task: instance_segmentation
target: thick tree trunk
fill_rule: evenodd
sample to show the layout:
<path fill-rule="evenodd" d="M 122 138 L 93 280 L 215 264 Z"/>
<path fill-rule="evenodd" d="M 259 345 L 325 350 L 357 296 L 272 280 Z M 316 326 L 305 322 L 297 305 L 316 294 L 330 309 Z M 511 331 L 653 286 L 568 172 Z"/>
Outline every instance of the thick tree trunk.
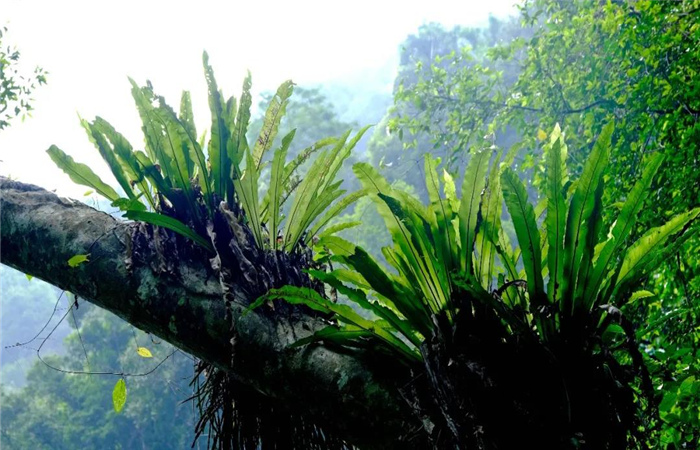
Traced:
<path fill-rule="evenodd" d="M 183 251 L 174 259 L 170 249 L 142 224 L 121 221 L 78 202 L 61 198 L 38 187 L 0 178 L 0 262 L 42 279 L 117 314 L 142 330 L 152 333 L 196 356 L 230 372 L 241 382 L 293 408 L 297 407 L 340 436 L 361 447 L 406 447 L 398 438 L 416 427 L 415 420 L 408 414 L 398 389 L 409 375 L 396 366 L 391 373 L 375 368 L 353 356 L 333 352 L 319 345 L 290 351 L 288 345 L 324 326 L 323 319 L 302 313 L 284 316 L 280 313 L 261 310 L 243 314 L 250 300 L 242 297 L 233 307 L 236 335 L 236 349 L 232 365 L 225 306 L 218 276 L 212 273 L 206 257 L 192 257 L 197 253 Z M 89 254 L 89 261 L 74 268 L 66 263 L 75 254 Z M 189 246 L 180 241 L 180 247 Z"/>

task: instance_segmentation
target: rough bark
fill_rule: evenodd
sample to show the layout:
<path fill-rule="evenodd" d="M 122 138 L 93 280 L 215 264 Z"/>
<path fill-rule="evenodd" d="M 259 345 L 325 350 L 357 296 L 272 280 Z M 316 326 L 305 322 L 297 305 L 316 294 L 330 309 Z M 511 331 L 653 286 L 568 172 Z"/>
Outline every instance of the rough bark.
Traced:
<path fill-rule="evenodd" d="M 406 411 L 398 389 L 405 382 L 407 374 L 396 367 L 389 373 L 351 355 L 335 353 L 320 345 L 290 351 L 288 345 L 324 326 L 322 319 L 298 312 L 292 315 L 259 311 L 243 314 L 250 299 L 243 298 L 232 306 L 237 342 L 232 367 L 225 308 L 219 279 L 212 271 L 205 256 L 192 257 L 196 252 L 182 252 L 182 256 L 174 266 L 150 228 L 140 224 L 121 221 L 78 202 L 61 198 L 43 189 L 0 177 L 0 262 L 53 284 L 114 313 L 141 329 L 154 334 L 190 353 L 229 371 L 241 382 L 292 407 L 296 406 L 334 432 L 361 447 L 406 447 L 406 443 L 399 444 L 396 439 L 417 426 Z M 74 255 L 90 253 L 89 261 L 72 269 L 66 262 Z M 136 245 L 139 240 L 146 240 L 148 245 Z M 178 245 L 189 246 L 183 239 Z"/>

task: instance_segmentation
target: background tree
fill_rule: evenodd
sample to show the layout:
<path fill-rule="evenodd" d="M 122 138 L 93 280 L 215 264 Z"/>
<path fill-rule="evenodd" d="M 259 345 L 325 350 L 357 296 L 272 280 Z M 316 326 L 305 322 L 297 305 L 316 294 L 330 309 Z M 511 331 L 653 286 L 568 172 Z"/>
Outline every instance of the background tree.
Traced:
<path fill-rule="evenodd" d="M 39 67 L 34 68 L 33 72 L 28 72 L 21 67 L 20 60 L 20 51 L 8 43 L 7 34 L 8 28 L 4 25 L 0 30 L 0 130 L 9 126 L 12 119 L 19 117 L 23 118 L 32 111 L 31 96 L 36 87 L 46 83 L 46 71 Z"/>
<path fill-rule="evenodd" d="M 335 105 L 330 101 L 327 95 L 322 92 L 320 87 L 311 87 L 295 86 L 294 95 L 290 100 L 286 110 L 286 115 L 282 120 L 280 124 L 279 136 L 284 136 L 293 129 L 297 129 L 299 134 L 295 136 L 294 142 L 289 151 L 290 156 L 294 157 L 302 150 L 310 146 L 317 141 L 330 136 L 338 136 L 357 125 L 356 123 L 342 120 L 338 117 Z M 262 94 L 262 99 L 259 103 L 258 111 L 267 111 L 274 93 L 268 92 Z M 262 127 L 263 115 L 251 122 L 251 135 L 257 134 Z M 280 137 L 275 144 L 279 145 Z"/>
<path fill-rule="evenodd" d="M 22 389 L 2 392 L 3 423 L 0 444 L 6 449 L 70 449 L 78 446 L 92 448 L 187 448 L 192 444 L 197 414 L 192 404 L 181 403 L 193 393 L 189 385 L 194 371 L 194 364 L 191 357 L 178 351 L 165 342 L 152 338 L 110 313 L 83 301 L 79 309 L 67 318 L 75 329 L 66 340 L 67 354 L 45 356 L 51 349 L 44 349 L 42 362 L 37 360 L 27 375 L 26 386 Z M 118 375 L 89 375 L 91 371 L 129 372 L 147 374 L 164 357 L 168 360 L 148 376 L 130 378 L 129 387 L 129 407 L 119 414 L 114 411 L 110 396 Z M 142 358 L 137 353 L 137 346 L 144 346 L 152 350 L 153 358 Z M 63 300 L 60 315 L 64 314 L 68 301 Z M 39 347 L 41 339 L 31 345 Z"/>
<path fill-rule="evenodd" d="M 501 73 L 505 84 L 513 83 L 518 73 L 517 61 L 490 62 L 487 58 L 488 51 L 497 45 L 531 33 L 529 29 L 520 27 L 516 18 L 502 20 L 491 17 L 487 28 L 470 28 L 458 27 L 448 30 L 438 24 L 423 25 L 415 35 L 410 35 L 402 45 L 400 64 L 394 84 L 395 104 L 387 113 L 373 136 L 369 149 L 371 163 L 381 167 L 390 180 L 409 178 L 419 192 L 424 189 L 423 176 L 417 176 L 422 165 L 422 154 L 428 150 L 436 156 L 440 157 L 454 169 L 464 168 L 466 160 L 464 150 L 480 131 L 478 125 L 484 121 L 473 116 L 468 120 L 462 120 L 449 103 L 435 104 L 433 109 L 425 98 L 412 93 L 427 91 L 432 95 L 443 96 L 442 88 L 450 84 L 451 77 L 456 73 L 468 73 L 472 78 L 471 83 L 458 87 L 464 95 L 470 95 L 470 89 L 491 90 L 488 73 Z M 509 147 L 513 140 L 512 133 L 498 136 L 496 143 L 504 147 Z M 463 134 L 456 134 L 454 128 L 461 129 Z M 494 143 L 494 139 L 489 139 L 489 145 Z"/>

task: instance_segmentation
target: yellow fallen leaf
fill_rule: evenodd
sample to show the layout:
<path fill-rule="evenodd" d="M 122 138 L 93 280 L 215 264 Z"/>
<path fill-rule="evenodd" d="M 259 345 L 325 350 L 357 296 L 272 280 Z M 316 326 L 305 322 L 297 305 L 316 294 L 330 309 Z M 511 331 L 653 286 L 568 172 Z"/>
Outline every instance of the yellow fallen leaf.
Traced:
<path fill-rule="evenodd" d="M 147 348 L 143 347 L 139 347 L 137 348 L 137 352 L 141 357 L 148 358 L 152 358 L 153 356 L 149 350 Z"/>

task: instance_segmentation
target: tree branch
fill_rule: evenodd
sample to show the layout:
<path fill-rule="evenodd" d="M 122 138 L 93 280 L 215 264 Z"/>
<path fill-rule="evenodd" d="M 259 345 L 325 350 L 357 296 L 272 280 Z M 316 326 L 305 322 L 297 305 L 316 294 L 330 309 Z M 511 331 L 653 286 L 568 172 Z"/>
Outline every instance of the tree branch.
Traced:
<path fill-rule="evenodd" d="M 150 227 L 140 223 L 126 223 L 78 202 L 61 198 L 40 188 L 0 177 L 0 262 L 54 284 L 116 314 L 141 329 L 159 336 L 180 348 L 233 374 L 240 382 L 274 398 L 289 408 L 297 408 L 350 442 L 363 447 L 389 448 L 402 445 L 395 440 L 417 426 L 401 398 L 397 387 L 406 383 L 408 372 L 393 366 L 390 373 L 354 356 L 333 352 L 321 345 L 289 350 L 288 345 L 327 325 L 322 319 L 294 310 L 294 314 L 283 315 L 285 307 L 272 312 L 263 308 L 243 315 L 251 299 L 243 298 L 232 306 L 237 335 L 232 368 L 224 302 L 218 278 L 212 271 L 204 254 L 197 258 L 190 244 L 178 239 L 174 260 L 163 251 L 165 244 Z M 89 261 L 72 269 L 67 262 L 73 255 L 90 253 Z"/>

